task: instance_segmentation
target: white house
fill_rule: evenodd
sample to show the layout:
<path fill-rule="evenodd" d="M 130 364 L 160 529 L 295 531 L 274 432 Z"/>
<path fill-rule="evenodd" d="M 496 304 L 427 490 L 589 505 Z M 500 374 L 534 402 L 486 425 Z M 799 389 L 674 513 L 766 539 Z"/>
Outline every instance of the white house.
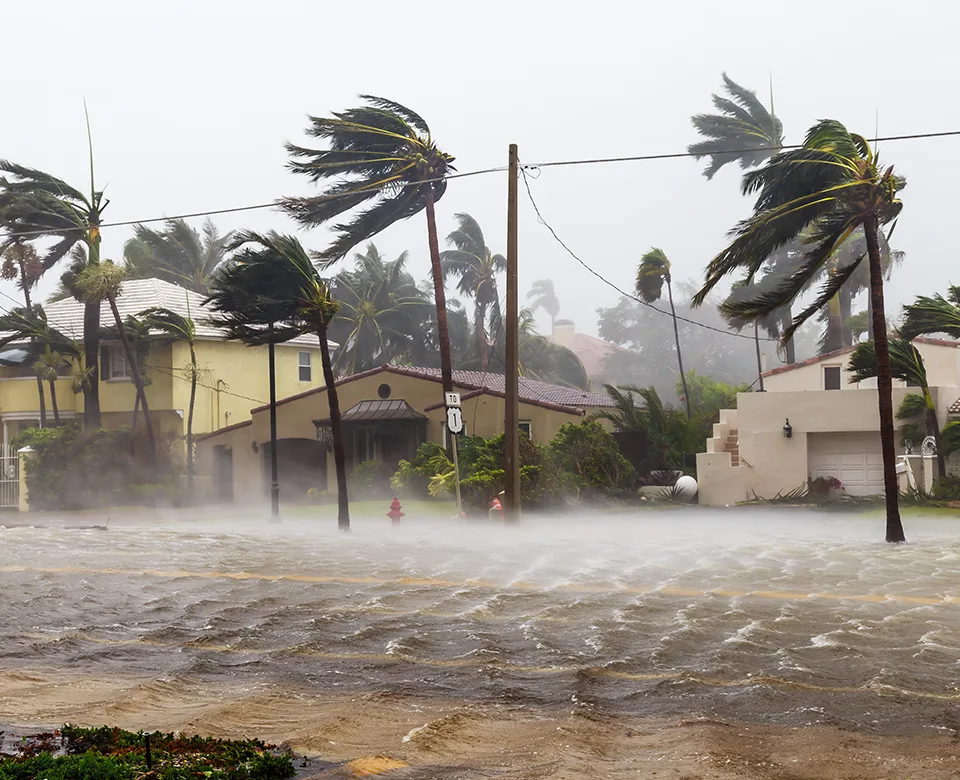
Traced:
<path fill-rule="evenodd" d="M 850 347 L 764 373 L 765 393 L 739 393 L 736 410 L 723 410 L 703 453 L 696 456 L 700 504 L 724 506 L 755 498 L 771 498 L 805 485 L 810 477 L 837 477 L 847 495 L 867 495 L 883 493 L 883 481 L 876 380 L 851 384 L 847 365 L 851 351 Z M 960 414 L 960 342 L 918 337 L 914 342 L 923 357 L 940 425 Z M 893 401 L 895 410 L 910 391 L 901 380 L 894 380 Z M 898 455 L 904 452 L 903 443 L 897 439 Z M 956 465 L 951 457 L 950 470 Z"/>

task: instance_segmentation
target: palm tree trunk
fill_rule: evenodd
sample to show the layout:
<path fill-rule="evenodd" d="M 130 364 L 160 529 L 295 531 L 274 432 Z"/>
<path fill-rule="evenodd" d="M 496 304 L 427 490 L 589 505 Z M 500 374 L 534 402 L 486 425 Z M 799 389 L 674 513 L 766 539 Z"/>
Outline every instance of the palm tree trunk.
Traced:
<path fill-rule="evenodd" d="M 40 428 L 47 428 L 47 421 L 45 395 L 43 383 L 43 380 L 39 375 L 36 377 L 38 386 L 39 400 Z"/>
<path fill-rule="evenodd" d="M 884 313 L 883 273 L 877 233 L 878 227 L 876 217 L 865 219 L 864 228 L 870 263 L 870 286 L 875 349 L 877 358 L 878 400 L 886 509 L 886 541 L 893 543 L 905 542 L 905 537 L 899 510 L 899 491 L 896 472 L 895 438 L 892 397 L 892 379 L 887 330 Z"/>
<path fill-rule="evenodd" d="M 853 346 L 853 335 L 848 322 L 852 314 L 852 309 L 853 297 L 849 289 L 849 284 L 842 287 L 839 293 L 840 320 L 842 345 L 844 348 Z"/>
<path fill-rule="evenodd" d="M 792 337 L 784 346 L 786 354 L 786 364 L 791 365 L 795 364 L 796 360 L 795 339 Z M 792 322 L 792 308 L 788 305 L 784 307 L 781 319 L 781 331 L 785 331 L 789 327 Z"/>
<path fill-rule="evenodd" d="M 44 393 L 43 380 L 38 373 L 37 380 L 39 401 L 40 421 L 40 428 L 47 428 L 46 407 Z M 28 281 L 25 274 L 25 265 L 21 257 L 18 263 L 19 267 L 20 278 L 23 290 L 26 308 L 31 309 L 32 307 Z"/>
<path fill-rule="evenodd" d="M 89 302 L 84 305 L 83 335 L 84 357 L 84 369 L 89 372 L 89 380 L 84 392 L 84 427 L 89 431 L 101 428 L 101 413 L 99 395 L 99 386 L 100 374 L 98 370 L 100 346 L 100 302 Z M 100 263 L 100 240 L 98 230 L 95 235 L 88 240 L 88 263 L 93 264 Z"/>
<path fill-rule="evenodd" d="M 757 390 L 760 392 L 765 392 L 763 375 L 763 371 L 761 354 L 759 336 L 759 323 L 755 321 L 754 327 L 755 331 L 755 344 L 759 385 Z"/>
<path fill-rule="evenodd" d="M 475 307 L 475 321 L 474 325 L 479 348 L 480 358 L 480 370 L 486 372 L 489 362 L 489 343 L 485 328 L 486 315 L 486 304 L 477 303 Z"/>
<path fill-rule="evenodd" d="M 428 230 L 428 238 L 437 313 L 438 335 L 441 363 L 442 388 L 444 393 L 453 392 L 452 371 L 452 365 L 444 286 L 438 240 L 432 187 L 428 187 L 426 198 L 426 211 Z"/>
<path fill-rule="evenodd" d="M 338 528 L 342 531 L 350 531 L 349 507 L 344 446 L 341 423 L 341 414 L 335 376 L 331 362 L 326 327 L 321 325 L 317 331 L 321 352 L 322 370 L 326 387 L 330 418 L 338 494 Z"/>
<path fill-rule="evenodd" d="M 672 315 L 678 363 L 686 408 L 688 419 L 692 418 L 691 402 L 687 385 L 685 373 L 683 367 L 678 325 L 672 293 L 672 286 L 669 277 L 666 280 L 668 291 L 668 296 Z"/>
<path fill-rule="evenodd" d="M 868 295 L 867 300 L 867 308 L 868 316 L 867 323 L 868 327 L 867 332 L 867 337 L 869 341 L 874 341 L 873 303 L 872 295 Z"/>
<path fill-rule="evenodd" d="M 129 340 L 113 295 L 108 295 L 108 301 L 117 326 L 128 364 L 131 370 L 137 393 L 141 400 L 148 441 L 152 466 L 156 471 L 157 463 L 157 449 L 152 419 L 145 393 L 142 377 L 136 355 Z"/>
<path fill-rule="evenodd" d="M 51 402 L 55 423 L 58 427 L 61 423 L 56 393 L 56 379 L 50 379 L 49 381 L 51 398 Z"/>
<path fill-rule="evenodd" d="M 271 484 L 270 488 L 271 510 L 271 517 L 279 519 L 279 488 L 277 446 L 276 397 L 275 344 L 273 340 L 274 327 L 271 323 L 268 327 L 270 340 L 268 344 L 268 361 L 270 408 L 270 426 Z"/>
<path fill-rule="evenodd" d="M 832 297 L 828 303 L 828 316 L 826 336 L 823 351 L 825 353 L 836 351 L 843 348 L 843 328 L 840 299 L 839 293 Z"/>
<path fill-rule="evenodd" d="M 194 345 L 191 341 L 189 344 L 191 361 L 191 383 L 187 422 L 187 497 L 188 503 L 193 504 L 193 499 L 195 466 L 193 444 L 193 425 L 197 380 L 197 363 Z"/>
<path fill-rule="evenodd" d="M 140 395 L 138 392 L 135 399 L 135 404 L 133 409 L 132 422 L 131 430 L 135 431 L 136 429 L 139 410 L 140 402 Z"/>

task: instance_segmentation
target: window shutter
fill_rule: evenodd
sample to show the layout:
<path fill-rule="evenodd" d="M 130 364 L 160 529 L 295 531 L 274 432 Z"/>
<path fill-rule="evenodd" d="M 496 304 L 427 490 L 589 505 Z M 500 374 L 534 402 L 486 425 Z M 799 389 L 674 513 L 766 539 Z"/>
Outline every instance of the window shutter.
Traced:
<path fill-rule="evenodd" d="M 108 380 L 110 377 L 109 373 L 110 361 L 110 354 L 109 347 L 105 346 L 102 346 L 100 352 L 100 380 Z"/>

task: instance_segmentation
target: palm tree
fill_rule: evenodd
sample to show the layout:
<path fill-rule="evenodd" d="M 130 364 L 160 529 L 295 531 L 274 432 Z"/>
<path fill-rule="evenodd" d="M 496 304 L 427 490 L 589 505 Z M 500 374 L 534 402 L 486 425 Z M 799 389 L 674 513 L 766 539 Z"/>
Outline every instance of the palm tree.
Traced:
<path fill-rule="evenodd" d="M 213 273 L 225 256 L 227 247 L 233 239 L 232 231 L 221 235 L 209 217 L 203 224 L 202 233 L 189 225 L 184 219 L 171 219 L 166 221 L 164 228 L 158 230 L 142 225 L 134 226 L 134 236 L 124 244 L 125 267 L 130 278 L 158 278 L 184 287 L 204 295 L 208 293 Z"/>
<path fill-rule="evenodd" d="M 688 419 L 692 416 L 690 401 L 683 364 L 676 313 L 672 292 L 671 276 L 670 271 L 671 264 L 664 252 L 658 248 L 653 248 L 642 256 L 637 272 L 636 285 L 636 291 L 642 300 L 648 304 L 660 299 L 664 284 L 666 285 L 673 323 L 678 365 L 683 387 L 684 398 Z"/>
<path fill-rule="evenodd" d="M 157 448 L 152 417 L 145 393 L 144 384 L 140 365 L 119 312 L 116 301 L 118 296 L 122 293 L 122 283 L 125 277 L 125 270 L 111 261 L 107 260 L 94 264 L 89 264 L 77 278 L 76 283 L 86 306 L 94 302 L 99 306 L 102 301 L 106 300 L 114 317 L 115 326 L 119 335 L 143 411 L 152 465 L 156 468 L 157 462 Z"/>
<path fill-rule="evenodd" d="M 480 370 L 485 371 L 489 362 L 490 341 L 485 326 L 489 306 L 498 301 L 497 275 L 506 271 L 506 258 L 499 254 L 493 254 L 486 245 L 482 230 L 474 218 L 467 213 L 459 213 L 455 215 L 459 227 L 447 236 L 447 243 L 455 248 L 441 252 L 443 278 L 454 276 L 459 278 L 458 289 L 463 296 L 475 298 L 474 328 L 480 359 Z"/>
<path fill-rule="evenodd" d="M 920 389 L 923 402 L 928 434 L 933 436 L 936 442 L 939 478 L 946 475 L 945 461 L 936 409 L 931 393 L 923 359 L 916 347 L 901 336 L 889 339 L 888 343 L 892 376 Z M 859 345 L 850 356 L 848 367 L 852 374 L 850 381 L 857 382 L 877 377 L 877 357 L 874 342 L 866 342 Z M 898 413 L 898 417 L 913 416 L 909 411 L 902 414 Z"/>
<path fill-rule="evenodd" d="M 332 293 L 340 307 L 329 329 L 329 337 L 340 344 L 333 364 L 337 375 L 351 374 L 387 363 L 409 352 L 431 314 L 432 307 L 427 298 L 417 287 L 412 276 L 405 269 L 407 258 L 406 251 L 392 262 L 386 261 L 371 242 L 364 253 L 355 254 L 355 271 L 342 271 L 332 281 Z"/>
<path fill-rule="evenodd" d="M 88 265 L 97 265 L 100 261 L 100 228 L 103 212 L 109 202 L 95 186 L 92 143 L 89 120 L 87 124 L 89 148 L 90 190 L 88 196 L 51 174 L 0 159 L 0 171 L 8 175 L 0 177 L 0 226 L 9 236 L 28 235 L 37 239 L 53 239 L 54 243 L 39 258 L 44 270 L 49 270 L 68 254 L 79 242 L 85 246 Z M 100 303 L 91 301 L 85 304 L 83 331 L 85 361 L 86 367 L 96 367 L 99 356 L 100 326 Z M 94 370 L 86 384 L 84 410 L 85 426 L 92 430 L 100 427 L 99 376 Z"/>
<path fill-rule="evenodd" d="M 268 344 L 272 352 L 274 345 L 308 331 L 314 332 L 319 339 L 322 365 L 328 401 L 338 490 L 338 528 L 348 530 L 350 526 L 345 460 L 338 393 L 329 348 L 327 330 L 337 310 L 337 305 L 304 248 L 296 238 L 276 233 L 259 234 L 251 231 L 240 231 L 231 246 L 236 252 L 215 279 L 208 302 L 218 315 L 213 322 L 226 330 L 229 337 L 242 339 L 249 344 Z M 271 358 L 271 422 L 273 483 L 277 483 L 275 392 L 273 362 Z M 278 492 L 274 492 L 274 509 L 278 498 Z"/>
<path fill-rule="evenodd" d="M 196 327 L 189 311 L 189 297 L 187 297 L 188 315 L 184 316 L 167 308 L 161 307 L 153 307 L 140 313 L 143 325 L 149 330 L 157 331 L 173 340 L 185 342 L 188 346 L 190 355 L 190 364 L 186 370 L 190 383 L 190 390 L 186 434 L 187 462 L 187 494 L 189 502 L 193 502 L 195 466 L 193 440 L 193 425 L 196 391 L 199 374 L 195 348 L 196 344 Z"/>
<path fill-rule="evenodd" d="M 528 299 L 532 298 L 534 299 L 529 309 L 534 314 L 539 308 L 543 308 L 551 318 L 551 334 L 555 329 L 556 318 L 560 310 L 560 304 L 555 292 L 553 279 L 541 279 L 534 282 L 527 294 Z"/>
<path fill-rule="evenodd" d="M 863 136 L 852 134 L 836 120 L 823 120 L 810 129 L 802 147 L 777 154 L 761 168 L 744 174 L 743 193 L 758 193 L 753 215 L 736 226 L 734 241 L 707 266 L 705 283 L 693 300 L 699 306 L 720 280 L 738 269 L 754 275 L 774 250 L 795 238 L 806 228 L 813 231 L 796 271 L 774 291 L 738 305 L 740 316 L 757 318 L 793 300 L 828 263 L 838 248 L 856 229 L 862 227 L 866 240 L 870 271 L 872 308 L 878 369 L 878 398 L 886 500 L 887 542 L 905 541 L 899 512 L 892 397 L 892 378 L 883 297 L 883 265 L 878 237 L 879 227 L 895 219 L 903 206 L 896 195 L 904 185 L 903 179 L 895 175 L 892 166 L 882 170 L 877 154 Z M 828 276 L 815 300 L 795 317 L 793 324 L 783 334 L 784 342 L 838 292 L 856 270 L 863 258 L 857 258 L 838 273 Z"/>
<path fill-rule="evenodd" d="M 353 211 L 353 220 L 334 225 L 336 237 L 332 245 L 320 255 L 322 259 L 331 262 L 341 259 L 355 246 L 370 239 L 390 225 L 425 210 L 436 307 L 443 391 L 452 392 L 453 384 L 445 296 L 434 206 L 446 190 L 446 178 L 453 170 L 453 158 L 437 147 L 424 120 L 412 110 L 384 98 L 362 95 L 365 105 L 334 114 L 331 118 L 311 117 L 308 135 L 329 141 L 329 149 L 318 150 L 287 144 L 287 150 L 291 156 L 290 169 L 314 182 L 331 181 L 324 194 L 312 197 L 284 198 L 281 204 L 284 210 L 305 226 L 315 227 Z M 373 204 L 361 211 L 354 211 L 371 200 Z"/>
<path fill-rule="evenodd" d="M 756 93 L 738 84 L 723 73 L 724 87 L 729 97 L 712 94 L 712 100 L 718 114 L 697 114 L 690 118 L 696 130 L 705 140 L 689 145 L 688 150 L 696 159 L 709 158 L 709 163 L 702 173 L 709 181 L 726 163 L 737 162 L 743 170 L 756 167 L 781 150 L 783 145 L 783 125 L 773 112 L 773 98 L 771 89 L 771 105 L 769 110 L 756 98 Z"/>
<path fill-rule="evenodd" d="M 43 382 L 48 381 L 51 394 L 51 403 L 54 413 L 55 423 L 60 423 L 55 384 L 61 368 L 67 367 L 71 361 L 81 364 L 82 360 L 82 349 L 71 339 L 49 324 L 44 310 L 38 305 L 28 307 L 16 308 L 0 316 L 0 331 L 6 335 L 0 340 L 0 346 L 19 341 L 29 341 L 35 350 L 38 346 L 44 351 L 37 353 L 33 367 L 39 386 L 41 402 L 41 426 L 46 427 L 46 421 Z"/>
<path fill-rule="evenodd" d="M 148 372 L 148 365 L 149 353 L 152 343 L 155 339 L 148 325 L 140 318 L 129 314 L 124 322 L 126 334 L 136 355 L 141 378 L 144 389 L 152 384 L 152 378 Z M 131 424 L 131 429 L 136 431 L 140 405 L 140 395 L 136 395 Z M 104 329 L 104 336 L 111 338 L 119 338 L 119 334 L 115 333 L 115 329 Z"/>

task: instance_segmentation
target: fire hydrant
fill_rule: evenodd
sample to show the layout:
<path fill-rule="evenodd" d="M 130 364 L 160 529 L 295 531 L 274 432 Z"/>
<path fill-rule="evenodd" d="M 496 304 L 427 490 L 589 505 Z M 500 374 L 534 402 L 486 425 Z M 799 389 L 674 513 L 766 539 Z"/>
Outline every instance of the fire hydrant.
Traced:
<path fill-rule="evenodd" d="M 395 496 L 390 505 L 390 511 L 386 514 L 391 520 L 393 524 L 399 524 L 401 518 L 405 516 L 405 513 L 401 509 L 401 505 L 398 499 Z"/>
<path fill-rule="evenodd" d="M 488 511 L 488 519 L 503 519 L 503 512 L 501 503 L 498 497 L 494 497 L 490 503 L 490 507 Z"/>

